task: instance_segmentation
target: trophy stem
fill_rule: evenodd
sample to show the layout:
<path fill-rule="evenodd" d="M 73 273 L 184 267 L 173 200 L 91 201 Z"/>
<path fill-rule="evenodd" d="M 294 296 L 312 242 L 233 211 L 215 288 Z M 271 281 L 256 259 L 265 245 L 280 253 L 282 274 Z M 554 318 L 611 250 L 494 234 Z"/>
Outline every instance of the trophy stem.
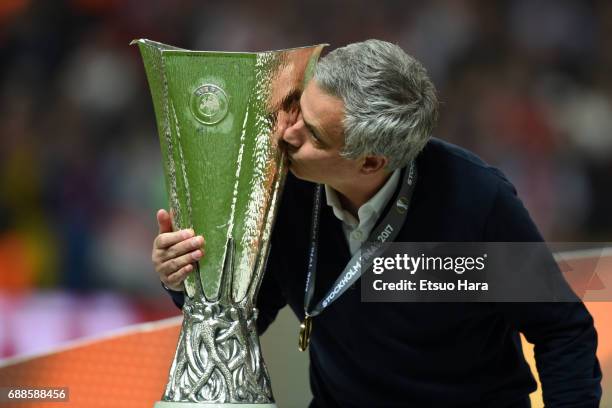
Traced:
<path fill-rule="evenodd" d="M 161 402 L 156 407 L 169 406 L 165 402 L 178 402 L 180 407 L 188 407 L 184 403 L 193 403 L 238 404 L 255 404 L 259 407 L 269 405 L 275 407 L 268 373 L 262 358 L 259 341 L 256 330 L 257 309 L 248 303 L 202 302 L 186 296 L 186 302 L 183 309 L 184 319 L 177 349 L 170 371 L 169 380 Z"/>

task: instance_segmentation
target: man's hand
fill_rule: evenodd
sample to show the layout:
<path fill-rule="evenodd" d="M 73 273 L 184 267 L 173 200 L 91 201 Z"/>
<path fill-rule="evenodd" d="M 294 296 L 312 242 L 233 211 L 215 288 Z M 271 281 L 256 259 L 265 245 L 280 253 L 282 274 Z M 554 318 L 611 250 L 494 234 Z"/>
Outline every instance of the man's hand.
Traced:
<path fill-rule="evenodd" d="M 186 277 L 194 268 L 193 263 L 201 259 L 204 255 L 203 246 L 205 242 L 202 236 L 194 236 L 194 231 L 190 229 L 186 230 L 181 230 L 173 232 L 170 214 L 165 210 L 162 209 L 157 212 L 157 220 L 159 227 L 159 234 L 155 239 L 153 244 L 152 259 L 155 269 L 164 285 L 171 290 L 179 291 L 183 290 L 184 286 L 183 282 Z"/>

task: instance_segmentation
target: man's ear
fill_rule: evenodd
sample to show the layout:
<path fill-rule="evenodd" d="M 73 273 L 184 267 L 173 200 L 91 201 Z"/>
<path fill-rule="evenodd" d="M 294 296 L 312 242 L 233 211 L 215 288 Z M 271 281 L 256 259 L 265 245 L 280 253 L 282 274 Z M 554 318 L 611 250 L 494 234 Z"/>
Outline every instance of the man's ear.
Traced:
<path fill-rule="evenodd" d="M 366 156 L 361 160 L 363 160 L 360 171 L 364 174 L 372 174 L 385 169 L 388 163 L 388 159 L 383 156 L 375 155 L 377 156 Z"/>

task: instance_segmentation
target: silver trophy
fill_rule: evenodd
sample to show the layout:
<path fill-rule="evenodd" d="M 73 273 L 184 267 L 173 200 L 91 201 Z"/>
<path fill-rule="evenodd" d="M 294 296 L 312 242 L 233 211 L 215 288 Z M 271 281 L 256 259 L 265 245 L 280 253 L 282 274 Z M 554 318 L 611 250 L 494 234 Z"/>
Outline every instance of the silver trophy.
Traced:
<path fill-rule="evenodd" d="M 165 392 L 155 407 L 229 406 L 275 407 L 268 374 L 261 353 L 256 327 L 256 298 L 265 268 L 272 227 L 286 173 L 286 162 L 278 141 L 284 130 L 295 122 L 299 113 L 299 97 L 324 45 L 260 53 L 242 53 L 190 51 L 143 39 L 131 42 L 139 45 L 152 95 L 164 165 L 166 183 L 175 229 L 191 228 L 206 238 L 206 255 L 185 282 L 184 320 Z"/>

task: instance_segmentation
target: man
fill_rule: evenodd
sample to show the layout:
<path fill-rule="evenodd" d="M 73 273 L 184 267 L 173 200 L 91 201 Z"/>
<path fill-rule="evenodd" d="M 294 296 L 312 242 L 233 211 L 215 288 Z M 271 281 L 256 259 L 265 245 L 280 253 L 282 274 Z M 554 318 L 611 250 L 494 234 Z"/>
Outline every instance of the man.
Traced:
<path fill-rule="evenodd" d="M 300 321 L 306 316 L 304 301 L 314 197 L 316 183 L 324 185 L 317 246 L 318 254 L 312 306 L 324 298 L 353 255 L 386 214 L 412 161 L 418 173 L 406 218 L 394 241 L 417 242 L 542 241 L 541 237 L 511 185 L 502 174 L 471 153 L 450 144 L 430 138 L 437 116 L 437 102 L 434 88 L 421 65 L 395 45 L 371 39 L 332 51 L 319 62 L 314 77 L 300 97 L 300 112 L 295 123 L 282 131 L 282 142 L 286 145 L 291 169 L 276 222 L 267 269 L 258 299 L 259 314 L 258 327 L 261 332 L 273 321 L 279 309 L 288 303 Z M 310 350 L 310 375 L 314 407 L 527 407 L 536 384 L 523 357 L 518 332 L 522 332 L 534 345 L 546 405 L 552 407 L 598 407 L 601 373 L 595 354 L 597 340 L 592 320 L 582 303 L 361 303 L 360 290 L 348 289 L 314 317 Z M 169 214 L 161 209 L 157 215 L 160 232 L 154 243 L 153 260 L 156 270 L 178 306 L 182 305 L 182 283 L 193 262 L 202 258 L 204 238 L 189 231 L 172 232 Z"/>

